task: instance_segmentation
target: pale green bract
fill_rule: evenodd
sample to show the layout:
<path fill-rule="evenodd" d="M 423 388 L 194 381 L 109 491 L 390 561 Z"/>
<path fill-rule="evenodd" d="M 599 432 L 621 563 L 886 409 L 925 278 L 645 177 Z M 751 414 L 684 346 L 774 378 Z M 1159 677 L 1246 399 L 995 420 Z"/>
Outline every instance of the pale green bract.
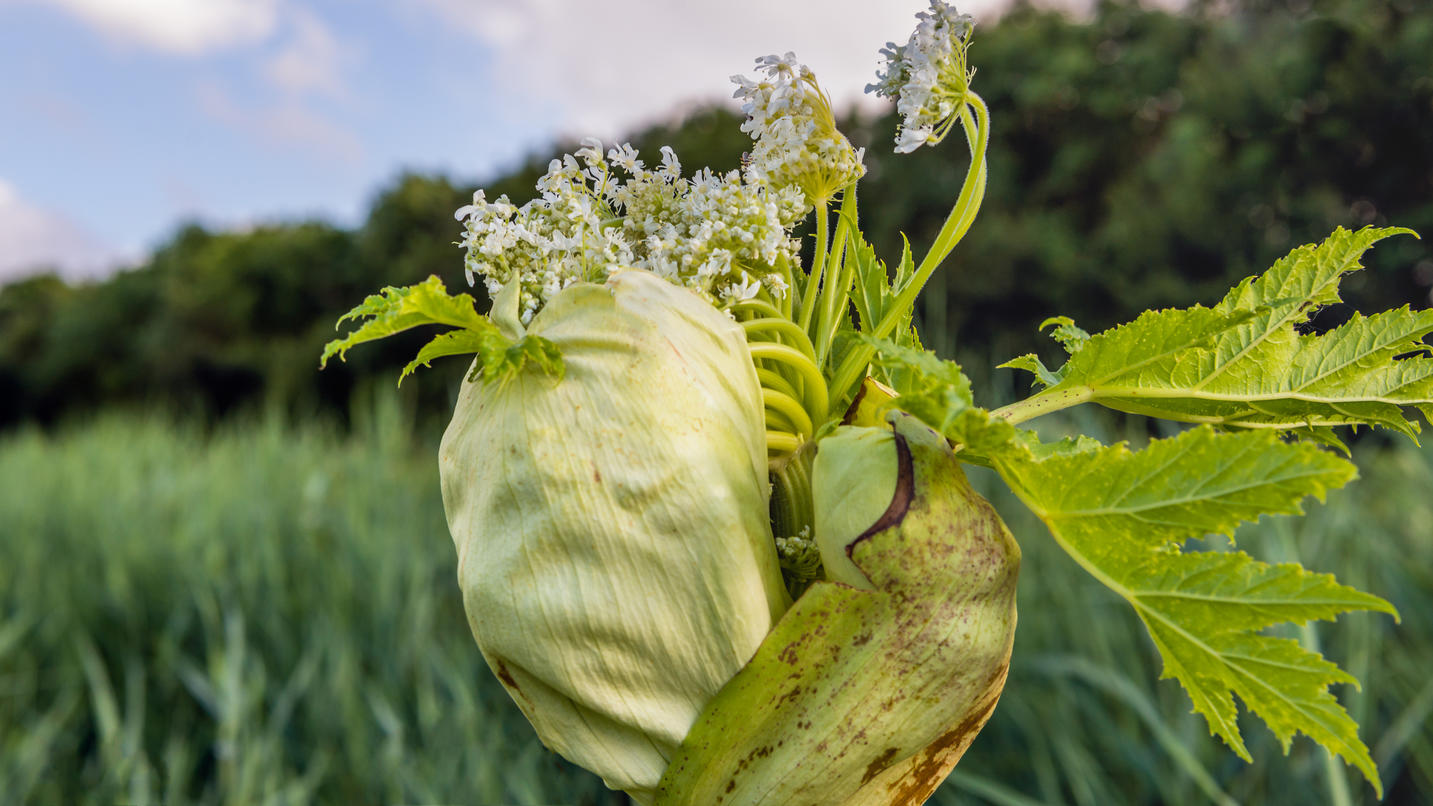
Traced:
<path fill-rule="evenodd" d="M 540 335 L 561 351 L 566 372 L 560 382 L 540 372 L 518 372 L 502 383 L 465 383 L 439 453 L 444 502 L 458 557 L 458 577 L 472 631 L 484 656 L 546 745 L 645 803 L 701 708 L 750 658 L 787 605 L 767 515 L 767 483 L 759 388 L 740 327 L 693 293 L 637 269 L 614 273 L 605 285 L 577 284 L 559 293 L 532 319 L 527 336 Z"/>

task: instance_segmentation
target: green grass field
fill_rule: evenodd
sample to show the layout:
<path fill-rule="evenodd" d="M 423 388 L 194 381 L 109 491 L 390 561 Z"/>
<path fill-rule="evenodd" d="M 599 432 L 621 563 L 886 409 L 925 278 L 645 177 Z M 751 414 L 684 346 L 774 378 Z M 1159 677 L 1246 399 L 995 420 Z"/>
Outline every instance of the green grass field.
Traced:
<path fill-rule="evenodd" d="M 393 405 L 381 405 L 349 434 L 267 418 L 206 433 L 158 418 L 112 416 L 50 436 L 27 432 L 0 438 L 0 790 L 7 804 L 438 804 L 625 803 L 594 778 L 545 751 L 482 663 L 463 617 L 438 491 L 434 441 L 415 434 Z M 1011 498 L 993 495 L 1024 549 L 1018 640 L 1009 684 L 994 718 L 934 802 L 944 804 L 1371 803 L 1372 790 L 1306 739 L 1296 740 L 1288 757 L 1259 722 L 1243 723 L 1257 763 L 1247 766 L 1210 736 L 1176 682 L 1158 682 L 1159 659 L 1125 605 L 1085 576 Z M 1240 533 L 1240 545 L 1265 559 L 1293 559 L 1391 599 L 1404 620 L 1358 614 L 1293 633 L 1354 672 L 1364 689 L 1337 692 L 1361 724 L 1388 786 L 1387 803 L 1421 803 L 1433 785 L 1433 452 L 1401 446 L 1360 450 L 1364 478 L 1303 518 L 1267 520 Z"/>

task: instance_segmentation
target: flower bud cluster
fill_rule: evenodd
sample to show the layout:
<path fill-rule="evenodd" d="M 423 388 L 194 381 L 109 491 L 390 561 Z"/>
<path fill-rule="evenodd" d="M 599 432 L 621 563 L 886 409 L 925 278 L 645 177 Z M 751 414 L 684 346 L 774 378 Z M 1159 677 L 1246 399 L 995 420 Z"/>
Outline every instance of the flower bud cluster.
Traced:
<path fill-rule="evenodd" d="M 661 167 L 649 170 L 629 143 L 610 149 L 604 159 L 601 142 L 589 138 L 577 152 L 552 161 L 537 186 L 541 196 L 518 208 L 504 196 L 490 204 L 481 190 L 455 216 L 465 223 L 465 272 L 471 285 L 479 274 L 492 295 L 516 278 L 521 282 L 520 313 L 524 324 L 556 293 L 578 281 L 601 282 L 619 268 L 642 268 L 695 291 L 720 307 L 755 296 L 764 288 L 777 299 L 786 292 L 785 273 L 798 264 L 799 244 L 790 233 L 806 211 L 800 190 L 771 188 L 743 179 L 736 170 L 720 175 L 705 169 L 686 180 L 674 151 L 663 146 Z"/>
<path fill-rule="evenodd" d="M 885 71 L 877 71 L 877 82 L 867 86 L 866 91 L 896 101 L 902 123 L 896 138 L 896 152 L 908 153 L 925 144 L 934 145 L 944 138 L 964 104 L 974 72 L 968 68 L 966 54 L 973 25 L 971 16 L 957 13 L 954 7 L 938 0 L 931 0 L 931 9 L 917 14 L 918 25 L 905 45 L 897 46 L 893 41 L 880 51 L 886 59 Z"/>
<path fill-rule="evenodd" d="M 829 99 L 821 89 L 809 67 L 796 62 L 794 52 L 783 56 L 770 55 L 756 60 L 756 68 L 766 76 L 758 81 L 740 75 L 731 77 L 738 88 L 733 97 L 743 101 L 743 111 L 748 117 L 741 127 L 755 141 L 746 169 L 748 179 L 775 188 L 797 187 L 805 194 L 807 206 L 829 199 L 843 188 L 864 175 L 863 150 L 858 150 L 837 130 Z"/>

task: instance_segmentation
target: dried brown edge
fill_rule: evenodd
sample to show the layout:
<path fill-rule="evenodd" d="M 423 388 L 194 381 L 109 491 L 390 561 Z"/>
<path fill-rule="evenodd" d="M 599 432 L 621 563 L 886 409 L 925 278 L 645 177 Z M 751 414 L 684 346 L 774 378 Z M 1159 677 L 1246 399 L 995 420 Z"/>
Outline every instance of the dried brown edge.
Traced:
<path fill-rule="evenodd" d="M 898 462 L 898 473 L 895 490 L 891 503 L 879 519 L 846 546 L 846 554 L 851 558 L 854 549 L 859 543 L 877 534 L 900 524 L 906 515 L 914 498 L 914 477 L 912 456 L 907 441 L 903 435 L 895 431 L 894 436 Z"/>

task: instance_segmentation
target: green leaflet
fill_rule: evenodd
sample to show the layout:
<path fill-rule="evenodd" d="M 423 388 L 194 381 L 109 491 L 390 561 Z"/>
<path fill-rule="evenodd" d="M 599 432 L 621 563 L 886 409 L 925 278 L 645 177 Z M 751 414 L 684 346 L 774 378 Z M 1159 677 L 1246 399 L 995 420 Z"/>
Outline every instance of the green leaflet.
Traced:
<path fill-rule="evenodd" d="M 321 369 L 333 355 L 343 360 L 348 349 L 358 344 L 378 340 L 418 326 L 434 324 L 461 328 L 437 336 L 421 349 L 418 356 L 401 371 L 399 383 L 420 366 L 428 367 L 433 359 L 453 355 L 476 354 L 479 359 L 474 368 L 490 380 L 508 377 L 531 361 L 546 373 L 561 377 L 562 365 L 557 349 L 550 341 L 537 336 L 522 335 L 514 340 L 503 334 L 499 325 L 476 312 L 474 299 L 468 294 L 449 295 L 439 277 L 431 276 L 423 283 L 402 288 L 386 287 L 338 319 L 338 325 L 346 320 L 363 321 L 360 326 L 343 338 L 332 341 L 325 346 L 321 359 Z M 494 307 L 495 311 L 502 305 L 499 299 Z"/>
<path fill-rule="evenodd" d="M 854 338 L 876 349 L 873 365 L 886 370 L 897 396 L 886 405 L 912 414 L 955 444 L 962 446 L 961 459 L 986 464 L 985 457 L 1009 440 L 1016 430 L 1004 420 L 992 418 L 989 412 L 974 405 L 969 380 L 956 362 L 940 359 L 933 352 L 859 334 Z"/>
<path fill-rule="evenodd" d="M 903 238 L 902 258 L 893 278 L 888 278 L 886 266 L 877 259 L 873 247 L 865 241 L 853 223 L 846 259 L 854 262 L 855 280 L 851 297 L 857 313 L 861 330 L 868 333 L 873 332 L 884 317 L 894 309 L 897 295 L 910 280 L 914 267 L 909 242 Z M 898 334 L 910 332 L 911 310 L 902 312 L 902 319 L 894 331 Z"/>
<path fill-rule="evenodd" d="M 1048 317 L 1038 328 L 1043 331 L 1047 327 L 1052 327 L 1051 336 L 1064 347 L 1067 352 L 1072 354 L 1078 351 L 1090 337 L 1089 333 L 1076 325 L 1071 318 L 1064 316 Z"/>
<path fill-rule="evenodd" d="M 921 349 L 920 341 L 913 323 L 913 300 L 900 300 L 902 292 L 910 288 L 915 270 L 909 242 L 903 238 L 902 258 L 892 275 L 863 238 L 853 220 L 849 227 L 846 275 L 852 279 L 850 302 L 855 311 L 855 322 L 840 332 L 840 338 L 829 365 L 835 368 L 829 386 L 833 405 L 846 402 L 860 385 L 861 378 L 873 369 L 876 379 L 893 387 L 901 384 L 899 365 L 872 364 L 876 342 L 853 338 L 858 332 L 904 348 Z M 881 323 L 889 323 L 883 337 L 874 335 L 882 332 Z"/>
<path fill-rule="evenodd" d="M 1297 331 L 1318 307 L 1340 301 L 1338 286 L 1343 275 L 1361 268 L 1360 256 L 1380 238 L 1413 232 L 1400 228 L 1367 228 L 1353 232 L 1340 228 L 1321 244 L 1299 247 L 1261 276 L 1240 282 L 1217 306 L 1145 312 L 1134 321 L 1082 340 L 1070 321 L 1058 319 L 1056 335 L 1073 353 L 1059 372 L 1050 372 L 1031 355 L 1018 358 L 1004 366 L 1032 371 L 1049 388 L 1012 408 L 1036 414 L 1089 399 L 1118 410 L 1178 420 L 1252 428 L 1323 429 L 1332 426 L 1365 424 L 1387 427 L 1414 437 L 1419 425 L 1405 416 L 1404 407 L 1417 407 L 1427 418 L 1433 411 L 1433 363 L 1422 337 L 1433 331 L 1433 311 L 1411 311 L 1407 307 L 1366 317 L 1357 315 L 1344 325 L 1320 336 Z"/>
<path fill-rule="evenodd" d="M 1309 495 L 1322 499 L 1327 490 L 1342 486 L 1357 475 L 1352 464 L 1311 444 L 1285 442 L 1269 431 L 1222 433 L 1204 426 L 1132 453 L 1123 444 L 1101 448 L 1073 443 L 1036 453 L 1017 440 L 996 458 L 996 467 L 1015 492 L 1044 521 L 1057 541 L 1081 566 L 1133 605 L 1165 660 L 1164 676 L 1177 678 L 1216 734 L 1246 761 L 1252 761 L 1238 730 L 1233 694 L 1268 724 L 1287 749 L 1294 732 L 1303 732 L 1359 769 L 1381 794 L 1381 784 L 1369 751 L 1357 736 L 1357 725 L 1326 689 L 1331 683 L 1356 682 L 1338 667 L 1290 640 L 1261 635 L 1261 630 L 1277 623 L 1327 619 L 1351 610 L 1372 610 L 1397 615 L 1393 606 L 1381 598 L 1338 584 L 1330 575 L 1311 573 L 1294 564 L 1268 565 L 1239 552 L 1180 552 L 1182 542 L 1210 534 L 1232 535 L 1238 523 L 1267 514 L 1301 514 L 1300 500 Z"/>

